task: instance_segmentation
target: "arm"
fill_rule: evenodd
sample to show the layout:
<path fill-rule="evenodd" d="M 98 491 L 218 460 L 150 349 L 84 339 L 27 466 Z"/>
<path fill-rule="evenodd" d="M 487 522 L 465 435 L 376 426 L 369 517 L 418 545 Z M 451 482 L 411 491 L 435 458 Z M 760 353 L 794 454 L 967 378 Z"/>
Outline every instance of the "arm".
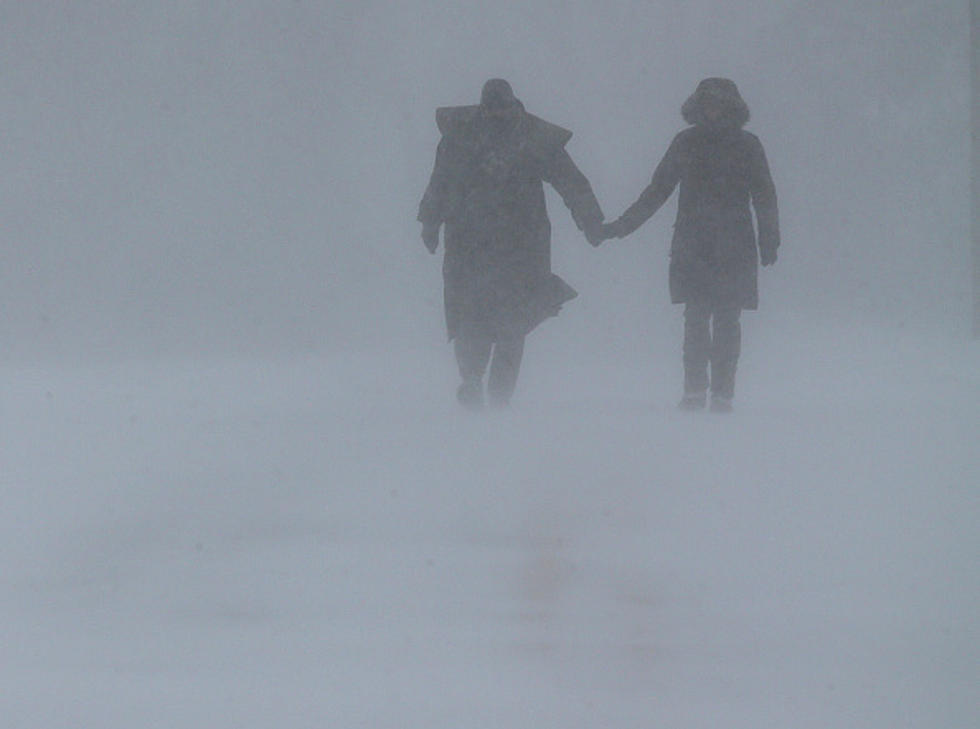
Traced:
<path fill-rule="evenodd" d="M 587 179 L 574 163 L 567 151 L 562 147 L 555 153 L 547 167 L 544 179 L 551 184 L 558 193 L 569 210 L 578 228 L 586 233 L 591 243 L 605 217 Z"/>
<path fill-rule="evenodd" d="M 437 149 L 434 167 L 426 190 L 420 203 L 417 219 L 425 226 L 433 225 L 437 226 L 445 220 L 445 209 L 448 198 L 448 194 L 450 179 L 448 142 L 444 136 L 440 141 Z"/>
<path fill-rule="evenodd" d="M 435 253 L 439 240 L 439 227 L 445 221 L 452 175 L 449 162 L 449 143 L 444 136 L 438 145 L 434 167 L 426 190 L 420 203 L 417 219 L 423 224 L 422 239 L 430 253 Z"/>
<path fill-rule="evenodd" d="M 780 244 L 780 236 L 776 193 L 762 144 L 756 138 L 754 142 L 756 148 L 753 153 L 751 169 L 750 190 L 758 226 L 758 244 L 763 265 L 770 265 L 776 261 L 776 252 Z"/>
<path fill-rule="evenodd" d="M 651 183 L 645 188 L 637 200 L 615 221 L 607 226 L 609 235 L 620 238 L 631 234 L 656 213 L 669 198 L 679 181 L 681 172 L 680 146 L 676 137 L 655 170 Z"/>

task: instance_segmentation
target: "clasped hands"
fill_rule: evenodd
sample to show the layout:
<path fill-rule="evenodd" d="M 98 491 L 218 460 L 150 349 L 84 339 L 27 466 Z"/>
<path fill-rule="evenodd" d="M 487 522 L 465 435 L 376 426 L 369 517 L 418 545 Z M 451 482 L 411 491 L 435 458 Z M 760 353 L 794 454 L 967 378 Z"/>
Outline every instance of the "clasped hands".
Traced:
<path fill-rule="evenodd" d="M 586 239 L 593 247 L 597 247 L 602 244 L 605 240 L 621 237 L 619 227 L 615 222 L 611 223 L 600 223 L 590 227 L 585 230 Z"/>

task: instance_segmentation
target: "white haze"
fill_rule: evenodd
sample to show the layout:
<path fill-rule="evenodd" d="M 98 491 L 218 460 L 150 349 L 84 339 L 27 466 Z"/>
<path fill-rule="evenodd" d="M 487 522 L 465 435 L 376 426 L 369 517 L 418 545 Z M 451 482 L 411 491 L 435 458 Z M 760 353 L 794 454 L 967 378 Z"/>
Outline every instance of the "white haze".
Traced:
<path fill-rule="evenodd" d="M 0 727 L 753 727 L 970 728 L 980 701 L 977 665 L 980 351 L 969 339 L 969 21 L 966 2 L 639 2 L 260 2 L 78 3 L 0 2 L 0 206 L 4 244 L 0 302 Z M 760 273 L 761 310 L 746 314 L 737 411 L 730 419 L 679 415 L 681 311 L 667 303 L 666 260 L 675 201 L 631 237 L 592 250 L 550 190 L 554 267 L 581 295 L 531 336 L 513 411 L 472 418 L 454 407 L 455 368 L 442 323 L 440 262 L 422 249 L 415 213 L 435 156 L 435 107 L 475 102 L 487 77 L 507 77 L 528 110 L 575 132 L 568 148 L 612 219 L 636 198 L 681 123 L 679 106 L 703 76 L 733 77 L 750 107 L 779 192 L 783 245 L 777 265 Z"/>
<path fill-rule="evenodd" d="M 969 301 L 968 28 L 966 10 L 943 3 L 670 2 L 552 3 L 336 3 L 184 2 L 144 4 L 3 3 L 0 70 L 5 248 L 2 288 L 4 349 L 9 357 L 138 354 L 155 351 L 326 350 L 369 343 L 389 346 L 396 335 L 429 339 L 439 325 L 437 264 L 421 255 L 415 213 L 439 140 L 432 115 L 436 106 L 474 102 L 486 77 L 507 76 L 530 110 L 576 132 L 569 150 L 592 182 L 609 218 L 616 216 L 637 196 L 681 122 L 678 107 L 704 75 L 734 77 L 754 112 L 750 127 L 765 143 L 780 193 L 785 244 L 780 271 L 763 279 L 764 309 L 837 319 L 865 317 L 955 332 L 965 326 Z M 673 316 L 664 296 L 664 259 L 673 211 L 666 209 L 629 241 L 595 253 L 583 245 L 556 196 L 551 196 L 557 269 L 586 295 L 562 329 L 602 336 L 613 312 L 628 332 Z"/>

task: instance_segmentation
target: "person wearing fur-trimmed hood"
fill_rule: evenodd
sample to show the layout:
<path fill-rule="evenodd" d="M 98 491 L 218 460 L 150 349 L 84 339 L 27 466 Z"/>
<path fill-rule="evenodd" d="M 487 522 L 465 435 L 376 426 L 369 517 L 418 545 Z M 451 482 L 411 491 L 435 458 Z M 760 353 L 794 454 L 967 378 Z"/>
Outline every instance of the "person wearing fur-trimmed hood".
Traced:
<path fill-rule="evenodd" d="M 564 149 L 572 133 L 528 113 L 505 80 L 493 78 L 484 85 L 479 105 L 439 108 L 435 114 L 441 137 L 431 178 L 418 210 L 424 244 L 432 254 L 438 247 L 440 226 L 444 226 L 444 301 L 447 330 L 454 347 L 462 382 L 456 393 L 462 405 L 473 408 L 483 404 L 483 376 L 489 363 L 487 391 L 492 403 L 502 406 L 509 401 L 516 385 L 526 335 L 544 319 L 555 314 L 577 292 L 551 271 L 550 224 L 546 211 L 543 182 L 549 182 L 561 196 L 576 223 L 594 245 L 604 216 L 588 181 Z"/>
<path fill-rule="evenodd" d="M 676 186 L 680 187 L 676 222 L 670 251 L 669 286 L 672 303 L 685 304 L 684 365 L 684 394 L 680 404 L 683 409 L 704 408 L 710 384 L 712 410 L 726 412 L 732 409 L 736 369 L 741 347 L 740 312 L 758 308 L 757 262 L 766 267 L 775 263 L 780 242 L 776 193 L 763 147 L 758 137 L 742 128 L 749 120 L 749 109 L 733 81 L 719 77 L 702 80 L 680 109 L 683 117 L 691 126 L 677 134 L 654 173 L 652 182 L 620 218 L 603 226 L 601 238 L 622 238 L 634 232 L 666 202 Z M 753 226 L 750 204 L 755 211 L 758 235 Z"/>

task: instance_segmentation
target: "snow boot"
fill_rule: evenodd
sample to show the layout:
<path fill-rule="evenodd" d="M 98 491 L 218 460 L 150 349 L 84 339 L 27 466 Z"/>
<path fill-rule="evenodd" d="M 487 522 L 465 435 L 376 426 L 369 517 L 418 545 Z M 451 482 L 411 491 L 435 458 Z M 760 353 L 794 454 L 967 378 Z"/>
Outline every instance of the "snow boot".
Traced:
<path fill-rule="evenodd" d="M 479 379 L 467 379 L 462 382 L 457 390 L 457 400 L 463 407 L 469 410 L 474 411 L 482 409 L 484 402 L 482 381 Z"/>
<path fill-rule="evenodd" d="M 697 411 L 705 408 L 707 399 L 704 391 L 696 392 L 685 392 L 681 400 L 678 404 L 678 409 L 685 411 Z"/>
<path fill-rule="evenodd" d="M 711 399 L 710 410 L 714 413 L 731 413 L 733 410 L 733 402 L 731 398 L 713 394 Z"/>

